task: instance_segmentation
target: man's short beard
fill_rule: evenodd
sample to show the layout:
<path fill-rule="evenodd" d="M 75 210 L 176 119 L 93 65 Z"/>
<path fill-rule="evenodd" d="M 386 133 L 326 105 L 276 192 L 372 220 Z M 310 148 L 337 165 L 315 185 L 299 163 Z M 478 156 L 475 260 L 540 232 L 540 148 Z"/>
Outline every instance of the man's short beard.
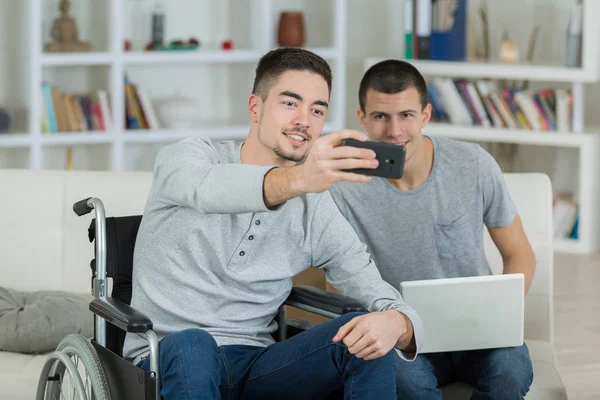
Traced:
<path fill-rule="evenodd" d="M 307 152 L 303 155 L 299 156 L 292 154 L 285 153 L 279 144 L 277 144 L 273 151 L 277 157 L 285 161 L 292 161 L 298 164 L 302 163 L 306 160 Z M 259 116 L 257 135 L 260 141 L 261 133 L 262 120 L 264 112 L 264 109 L 262 109 Z"/>
<path fill-rule="evenodd" d="M 300 164 L 305 161 L 307 154 L 301 155 L 288 154 L 284 152 L 282 148 L 278 145 L 272 151 L 281 159 L 285 161 L 292 161 L 298 163 L 296 164 Z"/>

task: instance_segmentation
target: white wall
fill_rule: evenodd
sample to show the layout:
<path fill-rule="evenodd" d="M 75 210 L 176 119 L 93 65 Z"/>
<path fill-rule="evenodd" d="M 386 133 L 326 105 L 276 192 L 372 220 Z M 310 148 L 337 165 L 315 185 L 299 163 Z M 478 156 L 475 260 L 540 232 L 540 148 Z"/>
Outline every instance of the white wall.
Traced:
<path fill-rule="evenodd" d="M 157 67 L 130 68 L 130 77 L 144 85 L 154 99 L 169 97 L 179 89 L 182 94 L 196 97 L 207 118 L 230 120 L 240 123 L 247 121 L 245 106 L 253 73 L 252 66 L 194 66 L 171 67 L 166 71 Z M 401 18 L 401 2 L 397 0 L 348 0 L 347 73 L 347 99 L 331 99 L 346 102 L 346 121 L 349 128 L 360 128 L 356 119 L 357 89 L 364 70 L 364 57 L 400 57 L 403 53 Z M 516 41 L 524 58 L 532 24 L 539 24 L 541 28 L 535 60 L 558 64 L 563 59 L 566 30 L 570 5 L 575 0 L 488 0 L 491 29 L 492 55 L 497 55 L 502 31 L 508 30 L 510 37 Z M 166 38 L 197 36 L 205 47 L 218 47 L 221 40 L 231 36 L 238 48 L 249 48 L 254 38 L 247 16 L 252 10 L 252 1 L 218 0 L 169 0 Z M 24 0 L 0 0 L 0 105 L 18 108 L 26 105 L 27 66 L 26 61 L 27 49 L 22 40 L 28 36 Z M 297 8 L 305 11 L 307 22 L 307 46 L 327 46 L 331 41 L 331 25 L 327 23 L 331 14 L 331 2 L 313 0 L 274 0 L 279 8 Z M 72 10 L 79 23 L 82 40 L 91 40 L 99 50 L 105 50 L 108 42 L 106 31 L 103 26 L 107 13 L 106 0 L 73 0 Z M 139 49 L 149 37 L 149 15 L 152 4 L 150 0 L 123 0 L 129 24 L 124 29 Z M 102 66 L 88 69 L 46 69 L 43 76 L 81 90 L 87 81 L 92 88 L 102 85 L 106 78 Z M 597 85 L 587 85 L 586 90 L 586 126 L 600 128 L 600 113 L 596 112 L 600 91 Z M 541 168 L 550 173 L 554 166 L 554 162 L 531 165 L 531 153 L 548 155 L 554 160 L 555 150 L 523 148 L 519 165 L 527 169 Z M 49 39 L 48 33 L 51 22 L 57 15 L 59 0 L 46 0 L 44 4 L 44 41 Z M 470 0 L 471 39 L 480 36 L 477 10 L 483 1 Z M 145 151 L 150 151 L 143 167 L 148 169 L 155 147 L 138 146 L 141 159 Z M 63 151 L 57 150 L 49 153 L 49 157 L 58 157 L 51 164 L 59 168 L 63 163 Z M 0 165 L 9 161 L 7 150 L 0 152 Z M 213 93 L 221 93 L 223 102 L 215 100 Z M 571 164 L 574 155 L 567 154 Z M 543 82 L 533 87 L 544 87 Z"/>

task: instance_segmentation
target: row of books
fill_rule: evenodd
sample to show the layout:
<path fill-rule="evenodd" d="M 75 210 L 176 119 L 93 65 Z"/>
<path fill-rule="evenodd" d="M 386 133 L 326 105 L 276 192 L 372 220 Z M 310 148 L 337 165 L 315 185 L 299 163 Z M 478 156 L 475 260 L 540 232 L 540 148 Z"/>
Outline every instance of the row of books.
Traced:
<path fill-rule="evenodd" d="M 539 91 L 527 90 L 516 90 L 500 87 L 497 81 L 438 78 L 428 82 L 428 95 L 433 108 L 432 120 L 436 122 L 445 122 L 460 125 L 518 129 L 541 131 L 557 131 L 566 132 L 571 131 L 572 121 L 572 94 L 569 90 L 548 88 Z"/>
<path fill-rule="evenodd" d="M 64 92 L 48 82 L 42 82 L 42 133 L 70 132 L 101 131 L 112 131 L 113 121 L 110 94 L 105 90 L 99 90 L 93 93 L 85 94 L 77 94 Z M 125 128 L 134 130 L 143 129 L 159 129 L 160 125 L 153 105 L 146 91 L 126 79 L 125 86 Z"/>
<path fill-rule="evenodd" d="M 553 200 L 553 234 L 554 238 L 563 238 L 578 239 L 578 232 L 579 210 L 577 201 L 573 199 L 571 193 L 556 193 Z"/>
<path fill-rule="evenodd" d="M 160 124 L 153 104 L 144 88 L 132 82 L 125 76 L 125 125 L 127 129 L 135 130 L 160 129 Z"/>
<path fill-rule="evenodd" d="M 48 82 L 42 82 L 42 103 L 41 108 L 42 122 L 42 132 L 46 133 L 67 132 L 100 131 L 108 131 L 112 129 L 112 119 L 109 94 L 104 90 L 99 90 L 95 93 L 83 94 L 77 94 L 64 92 Z"/>

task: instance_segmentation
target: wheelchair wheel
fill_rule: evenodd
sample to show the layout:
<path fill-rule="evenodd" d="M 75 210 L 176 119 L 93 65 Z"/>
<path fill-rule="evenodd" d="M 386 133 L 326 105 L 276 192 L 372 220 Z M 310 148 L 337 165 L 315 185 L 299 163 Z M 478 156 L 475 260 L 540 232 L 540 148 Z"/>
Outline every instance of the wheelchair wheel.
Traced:
<path fill-rule="evenodd" d="M 90 341 L 80 334 L 72 334 L 65 337 L 58 345 L 55 352 L 50 355 L 42 371 L 38 385 L 37 400 L 73 399 L 84 400 L 111 400 L 110 392 L 105 373 L 95 350 Z"/>

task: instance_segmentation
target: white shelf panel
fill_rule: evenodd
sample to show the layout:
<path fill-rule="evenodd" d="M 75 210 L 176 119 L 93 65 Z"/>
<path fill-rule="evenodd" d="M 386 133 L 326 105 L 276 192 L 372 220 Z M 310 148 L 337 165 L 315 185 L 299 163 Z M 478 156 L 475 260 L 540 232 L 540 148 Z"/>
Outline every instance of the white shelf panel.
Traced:
<path fill-rule="evenodd" d="M 168 129 L 160 130 L 130 130 L 125 133 L 124 138 L 124 142 L 129 143 L 155 143 L 176 141 L 195 136 L 205 136 L 212 140 L 242 139 L 246 137 L 249 131 L 249 125 L 231 126 L 220 126 L 216 125 L 211 127 L 206 126 L 188 130 L 172 130 Z"/>
<path fill-rule="evenodd" d="M 595 142 L 600 138 L 600 134 L 596 133 L 547 132 L 541 131 L 520 130 L 497 128 L 487 128 L 476 126 L 458 126 L 449 124 L 437 123 L 432 123 L 427 126 L 423 132 L 436 136 L 440 136 L 462 140 L 469 140 L 483 142 L 492 142 L 543 145 L 548 146 L 579 147 L 590 145 Z"/>
<path fill-rule="evenodd" d="M 31 143 L 31 135 L 24 133 L 0 133 L 0 148 L 11 148 L 28 147 Z"/>
<path fill-rule="evenodd" d="M 41 58 L 41 62 L 43 66 L 81 66 L 104 65 L 109 65 L 113 63 L 115 58 L 114 54 L 106 52 L 92 52 L 88 53 L 44 53 Z"/>
<path fill-rule="evenodd" d="M 232 63 L 255 62 L 259 60 L 262 54 L 259 52 L 252 50 L 204 50 L 200 49 L 195 51 L 164 51 L 132 52 L 123 54 L 123 58 L 125 65 L 143 65 L 166 64 L 197 63 Z"/>
<path fill-rule="evenodd" d="M 336 59 L 342 56 L 340 50 L 336 48 L 314 48 L 308 47 L 306 49 L 318 55 L 327 60 Z"/>
<path fill-rule="evenodd" d="M 195 51 L 164 51 L 132 52 L 123 54 L 123 60 L 126 65 L 144 65 L 167 64 L 196 63 L 236 63 L 257 62 L 264 55 L 261 51 L 249 50 L 204 50 L 200 49 Z M 336 59 L 342 55 L 337 48 L 306 48 L 326 59 Z"/>
<path fill-rule="evenodd" d="M 95 144 L 112 143 L 116 135 L 104 132 L 91 131 L 89 132 L 75 132 L 53 133 L 45 133 L 42 137 L 41 141 L 43 145 L 48 146 L 75 145 Z"/>
<path fill-rule="evenodd" d="M 598 78 L 598 72 L 585 70 L 582 68 L 572 68 L 564 66 L 553 66 L 518 64 L 498 64 L 482 62 L 460 62 L 444 61 L 422 60 L 407 60 L 413 65 L 425 76 L 439 76 L 451 78 L 496 79 L 530 80 L 535 81 L 562 82 L 578 82 L 587 83 L 596 82 Z M 365 62 L 365 69 L 380 61 L 384 60 L 384 58 L 367 58 Z"/>
<path fill-rule="evenodd" d="M 194 136 L 205 136 L 212 140 L 242 140 L 246 138 L 249 132 L 250 125 L 226 125 L 220 124 L 208 125 L 188 130 L 173 130 L 169 129 L 153 130 L 130 130 L 125 133 L 124 138 L 124 143 L 152 143 L 171 142 L 180 140 Z M 336 129 L 333 124 L 325 124 L 323 132 L 328 133 Z"/>
<path fill-rule="evenodd" d="M 582 243 L 576 240 L 566 238 L 564 239 L 553 239 L 553 245 L 554 251 L 558 253 L 577 254 L 586 254 L 590 252 L 589 249 L 585 248 Z"/>

